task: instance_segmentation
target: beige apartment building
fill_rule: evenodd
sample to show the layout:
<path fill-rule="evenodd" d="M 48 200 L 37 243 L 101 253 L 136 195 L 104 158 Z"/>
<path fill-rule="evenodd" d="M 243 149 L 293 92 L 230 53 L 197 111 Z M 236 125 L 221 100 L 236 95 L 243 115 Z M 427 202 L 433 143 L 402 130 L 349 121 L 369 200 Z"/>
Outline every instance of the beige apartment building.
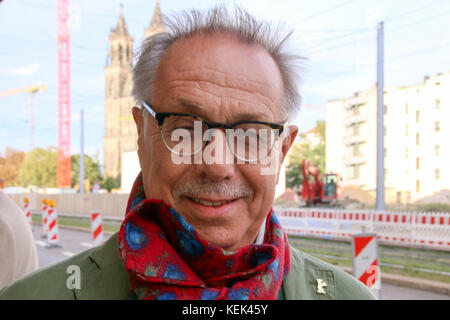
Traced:
<path fill-rule="evenodd" d="M 104 175 L 115 177 L 121 172 L 122 153 L 136 153 L 137 147 L 137 131 L 131 114 L 131 110 L 134 105 L 134 101 L 131 95 L 131 89 L 132 83 L 131 72 L 133 57 L 133 47 L 134 39 L 130 36 L 124 17 L 123 11 L 121 10 L 117 26 L 111 30 L 109 37 L 110 49 L 108 55 L 108 61 L 104 69 L 105 71 L 105 134 L 103 138 L 104 158 Z M 164 30 L 164 25 L 158 0 L 149 26 L 144 31 L 145 38 L 153 34 Z"/>
<path fill-rule="evenodd" d="M 386 87 L 384 91 L 385 112 L 384 117 L 385 137 L 384 141 L 385 153 L 385 194 L 387 203 L 407 203 L 432 194 L 443 189 L 450 189 L 450 72 L 425 78 L 423 83 L 407 87 Z M 343 186 L 356 186 L 369 193 L 375 198 L 376 182 L 376 169 L 377 109 L 376 86 L 369 90 L 355 93 L 352 97 L 328 101 L 326 107 L 326 171 L 338 173 L 343 177 Z"/>

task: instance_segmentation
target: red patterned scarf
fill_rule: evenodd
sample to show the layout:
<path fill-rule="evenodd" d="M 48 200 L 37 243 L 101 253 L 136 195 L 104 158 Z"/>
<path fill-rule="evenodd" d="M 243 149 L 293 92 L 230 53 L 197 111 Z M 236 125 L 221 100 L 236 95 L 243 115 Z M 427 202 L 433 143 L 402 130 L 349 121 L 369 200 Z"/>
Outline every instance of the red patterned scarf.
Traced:
<path fill-rule="evenodd" d="M 131 286 L 130 298 L 139 299 L 200 299 L 204 300 L 225 299 L 233 300 L 276 299 L 283 280 L 289 271 L 290 261 L 288 240 L 274 212 L 271 210 L 266 220 L 266 229 L 263 244 L 252 244 L 233 251 L 227 251 L 211 244 L 199 237 L 196 231 L 173 209 L 160 200 L 154 199 L 145 199 L 141 173 L 135 182 L 128 201 L 126 217 L 121 226 L 118 239 L 120 256 L 130 276 Z"/>

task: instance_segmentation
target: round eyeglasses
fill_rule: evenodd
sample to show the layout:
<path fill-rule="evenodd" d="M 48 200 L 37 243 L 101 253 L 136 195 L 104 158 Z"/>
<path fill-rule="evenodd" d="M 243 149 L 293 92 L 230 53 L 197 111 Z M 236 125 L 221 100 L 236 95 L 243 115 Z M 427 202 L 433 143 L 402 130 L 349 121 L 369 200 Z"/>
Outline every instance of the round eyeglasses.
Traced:
<path fill-rule="evenodd" d="M 260 161 L 268 157 L 271 153 L 274 146 L 287 125 L 286 121 L 281 124 L 259 121 L 240 121 L 229 125 L 222 123 L 210 122 L 203 118 L 193 114 L 169 112 L 155 112 L 149 104 L 142 100 L 143 106 L 157 121 L 164 144 L 172 152 L 181 156 L 190 156 L 204 150 L 205 146 L 211 141 L 214 134 L 214 129 L 225 129 L 226 142 L 229 149 L 236 158 L 245 162 L 253 162 Z"/>

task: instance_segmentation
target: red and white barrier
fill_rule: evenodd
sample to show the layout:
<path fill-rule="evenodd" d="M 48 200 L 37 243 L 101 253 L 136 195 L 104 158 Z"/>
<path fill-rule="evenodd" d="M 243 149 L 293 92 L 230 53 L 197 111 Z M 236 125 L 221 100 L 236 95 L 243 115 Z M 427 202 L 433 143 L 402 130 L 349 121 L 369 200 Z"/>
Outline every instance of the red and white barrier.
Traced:
<path fill-rule="evenodd" d="M 356 234 L 352 236 L 353 266 L 353 275 L 370 289 L 372 290 L 377 298 L 380 298 L 381 283 L 381 279 L 377 249 L 377 239 L 375 234 Z"/>
<path fill-rule="evenodd" d="M 91 216 L 91 224 L 93 236 L 93 246 L 97 246 L 103 243 L 103 233 L 102 218 L 100 213 L 92 213 Z"/>
<path fill-rule="evenodd" d="M 46 203 L 48 204 L 47 215 L 47 230 L 48 228 L 47 237 L 47 242 L 51 245 L 55 245 L 58 243 L 59 237 L 58 226 L 57 217 L 57 213 L 55 207 L 54 201 L 50 200 Z"/>
<path fill-rule="evenodd" d="M 31 228 L 32 226 L 32 222 L 31 209 L 28 198 L 24 198 L 24 212 L 28 222 L 30 226 Z"/>
<path fill-rule="evenodd" d="M 48 207 L 47 203 L 47 199 L 44 198 L 42 201 L 43 206 L 42 207 L 42 223 L 44 236 L 47 235 L 48 231 L 47 226 L 47 216 L 48 212 L 47 211 Z"/>
<path fill-rule="evenodd" d="M 420 246 L 446 250 L 450 250 L 450 213 L 397 212 L 385 212 L 366 210 L 347 210 L 306 208 L 296 209 L 275 208 L 276 213 L 287 233 L 291 235 L 310 235 L 330 238 L 350 240 L 353 234 L 364 231 L 376 233 L 378 241 L 388 244 L 398 244 L 406 246 Z"/>

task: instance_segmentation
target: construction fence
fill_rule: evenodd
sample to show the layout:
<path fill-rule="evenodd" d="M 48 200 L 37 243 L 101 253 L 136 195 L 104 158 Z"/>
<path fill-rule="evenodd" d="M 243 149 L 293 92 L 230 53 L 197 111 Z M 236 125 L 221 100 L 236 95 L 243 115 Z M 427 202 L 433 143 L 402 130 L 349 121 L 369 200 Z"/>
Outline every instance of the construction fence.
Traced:
<path fill-rule="evenodd" d="M 398 212 L 367 210 L 350 210 L 319 208 L 274 208 L 288 235 L 318 237 L 336 240 L 350 241 L 353 234 L 363 232 L 376 233 L 379 243 L 384 244 L 428 248 L 450 251 L 450 213 L 406 212 Z M 58 213 L 64 213 L 90 216 L 93 212 L 100 212 L 102 216 L 120 219 L 124 217 L 128 198 L 128 194 L 54 194 L 26 193 L 22 194 L 8 194 L 20 208 L 24 206 L 23 198 L 29 198 L 29 210 L 42 212 L 42 199 L 54 200 Z"/>
<path fill-rule="evenodd" d="M 105 216 L 118 217 L 123 218 L 125 215 L 126 206 L 129 194 L 112 193 L 102 194 L 87 193 L 85 194 L 54 194 L 32 193 L 25 193 L 21 194 L 8 194 L 9 197 L 12 198 L 19 207 L 23 207 L 23 199 L 28 197 L 29 201 L 31 212 L 42 211 L 42 200 L 45 199 L 54 201 L 59 213 L 72 213 L 89 215 L 94 212 L 100 212 Z"/>
<path fill-rule="evenodd" d="M 285 230 L 289 235 L 304 236 L 311 236 L 332 239 L 350 241 L 353 234 L 364 232 L 376 233 L 378 241 L 382 244 L 427 248 L 450 251 L 450 213 L 406 212 L 397 212 L 366 210 L 344 210 L 320 208 L 308 208 L 304 209 L 274 208 Z"/>

